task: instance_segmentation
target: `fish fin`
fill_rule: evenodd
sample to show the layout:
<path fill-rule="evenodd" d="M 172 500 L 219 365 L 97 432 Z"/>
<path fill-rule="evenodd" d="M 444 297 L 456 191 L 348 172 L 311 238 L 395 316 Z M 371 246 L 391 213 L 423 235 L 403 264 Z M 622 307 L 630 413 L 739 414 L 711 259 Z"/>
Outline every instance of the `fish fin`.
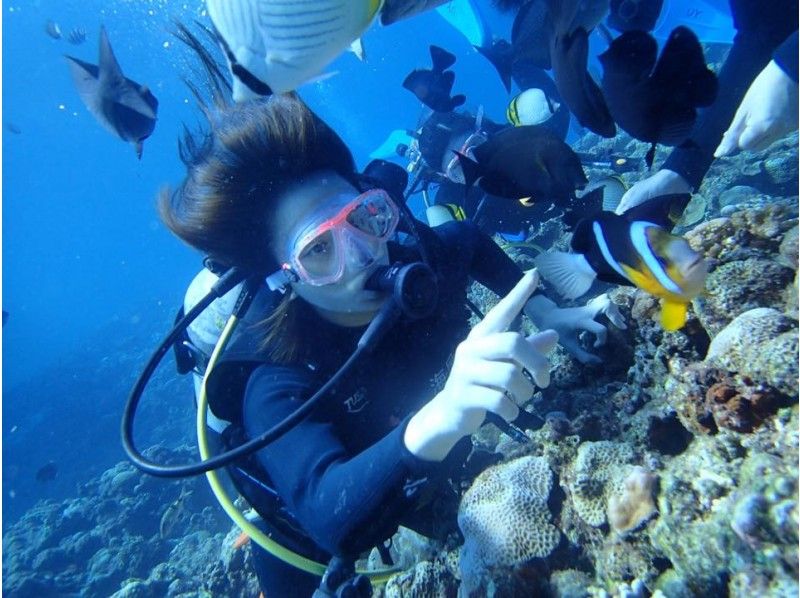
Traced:
<path fill-rule="evenodd" d="M 426 84 L 430 78 L 430 73 L 422 70 L 417 69 L 410 72 L 403 81 L 402 86 L 413 93 L 417 94 L 417 89 Z"/>
<path fill-rule="evenodd" d="M 100 35 L 98 72 L 99 92 L 106 99 L 110 98 L 116 103 L 121 104 L 150 119 L 156 119 L 155 108 L 151 100 L 156 100 L 148 88 L 125 77 L 116 59 L 105 29 L 102 25 Z"/>
<path fill-rule="evenodd" d="M 535 204 L 533 197 L 531 196 L 527 196 L 529 197 L 523 197 L 518 200 L 522 206 L 527 207 L 531 207 Z"/>
<path fill-rule="evenodd" d="M 508 93 L 511 92 L 512 69 L 513 59 L 513 50 L 511 45 L 507 40 L 501 39 L 493 41 L 489 47 L 473 46 L 476 50 L 490 62 L 495 69 Z"/>
<path fill-rule="evenodd" d="M 565 55 L 575 71 L 582 71 L 585 75 L 583 83 L 583 94 L 591 110 L 591 115 L 586 119 L 579 119 L 580 124 L 588 128 L 593 132 L 605 138 L 613 138 L 616 134 L 616 125 L 610 113 L 600 88 L 587 71 L 589 44 L 587 31 L 580 26 L 571 33 L 563 35 L 561 39 L 564 46 Z M 585 120 L 592 122 L 583 122 Z"/>
<path fill-rule="evenodd" d="M 99 70 L 97 66 L 83 61 L 65 54 L 74 84 L 82 100 L 87 107 L 91 105 L 99 104 L 99 92 L 100 86 L 98 78 L 99 74 Z"/>
<path fill-rule="evenodd" d="M 451 111 L 460 106 L 464 104 L 466 100 L 466 96 L 462 94 L 459 94 L 452 97 L 451 100 L 450 109 Z"/>
<path fill-rule="evenodd" d="M 542 277 L 555 288 L 557 292 L 566 298 L 573 299 L 577 298 L 588 292 L 597 275 L 583 255 L 576 253 L 553 252 L 539 254 L 534 261 L 536 266 Z"/>
<path fill-rule="evenodd" d="M 618 206 L 624 193 L 628 190 L 628 185 L 618 176 L 610 176 L 602 187 L 603 191 L 602 211 L 614 212 Z"/>
<path fill-rule="evenodd" d="M 660 90 L 667 91 L 677 85 L 688 90 L 691 95 L 692 106 L 708 106 L 716 99 L 718 84 L 716 75 L 707 68 L 702 47 L 696 35 L 688 28 L 684 26 L 678 26 L 670 34 L 653 71 L 652 78 Z"/>
<path fill-rule="evenodd" d="M 443 72 L 440 76 L 440 80 L 447 94 L 449 95 L 451 91 L 454 84 L 455 78 L 455 72 L 451 70 Z"/>
<path fill-rule="evenodd" d="M 98 67 L 66 55 L 75 87 L 83 103 L 92 115 L 106 130 L 115 135 L 120 136 L 117 128 L 108 116 L 104 108 L 101 87 L 98 77 Z"/>
<path fill-rule="evenodd" d="M 125 79 L 128 84 L 118 87 L 113 95 L 109 98 L 117 105 L 123 106 L 147 119 L 155 120 L 158 103 L 154 96 L 148 91 L 146 95 L 142 94 L 140 90 L 142 87 L 137 84 L 131 85 L 132 81 Z M 101 89 L 103 88 L 101 83 Z"/>
<path fill-rule="evenodd" d="M 99 73 L 98 78 L 103 86 L 111 86 L 119 84 L 125 79 L 120 66 L 115 56 L 109 40 L 104 25 L 100 29 L 99 54 L 99 60 L 98 65 Z"/>
<path fill-rule="evenodd" d="M 444 71 L 455 63 L 456 59 L 455 55 L 454 55 L 440 47 L 431 44 L 430 51 L 432 61 L 433 71 L 438 72 L 442 72 Z"/>
<path fill-rule="evenodd" d="M 666 228 L 672 228 L 677 222 L 691 199 L 691 194 L 686 193 L 682 194 L 672 194 L 657 196 L 631 208 L 621 215 L 629 222 L 640 221 L 650 222 Z"/>
<path fill-rule="evenodd" d="M 143 152 L 143 141 L 139 140 L 135 142 L 134 141 L 134 146 L 136 154 L 138 159 L 141 159 Z"/>
<path fill-rule="evenodd" d="M 654 161 L 657 143 L 652 143 L 645 156 L 645 163 L 648 169 L 651 170 Z"/>
<path fill-rule="evenodd" d="M 465 186 L 467 191 L 480 179 L 483 174 L 481 165 L 467 156 L 459 152 L 455 151 L 454 152 L 458 157 L 465 180 Z"/>
<path fill-rule="evenodd" d="M 553 67 L 549 50 L 551 33 L 554 29 L 548 6 L 544 0 L 534 0 L 524 4 L 518 12 L 512 25 L 511 40 L 513 51 L 513 62 L 530 63 L 541 69 L 549 70 Z"/>
<path fill-rule="evenodd" d="M 688 106 L 681 109 L 673 111 L 669 118 L 664 121 L 658 133 L 657 142 L 666 145 L 677 146 L 685 142 L 691 133 L 696 120 L 696 113 L 694 108 Z"/>
<path fill-rule="evenodd" d="M 366 62 L 366 56 L 361 36 L 354 40 L 350 45 L 348 49 L 351 52 L 357 57 L 360 62 Z"/>
<path fill-rule="evenodd" d="M 687 303 L 662 300 L 661 324 L 664 329 L 668 331 L 674 331 L 683 327 L 686 321 L 688 308 Z"/>

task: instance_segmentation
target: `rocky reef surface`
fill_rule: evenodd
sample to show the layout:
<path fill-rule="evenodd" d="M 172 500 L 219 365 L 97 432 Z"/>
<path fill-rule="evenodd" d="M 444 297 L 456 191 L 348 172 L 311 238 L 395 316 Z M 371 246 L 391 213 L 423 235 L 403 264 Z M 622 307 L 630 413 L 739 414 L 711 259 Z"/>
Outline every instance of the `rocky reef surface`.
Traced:
<path fill-rule="evenodd" d="M 42 501 L 6 530 L 3 537 L 3 595 L 11 597 L 55 597 L 80 596 L 88 598 L 123 598 L 225 596 L 258 596 L 257 584 L 249 566 L 249 551 L 232 549 L 237 534 L 213 498 L 204 478 L 196 478 L 177 482 L 167 481 L 143 474 L 127 462 L 122 462 L 82 485 L 77 498 L 61 501 Z M 188 446 L 177 451 L 154 447 L 144 452 L 147 457 L 166 464 L 185 463 L 196 457 L 196 449 Z"/>
<path fill-rule="evenodd" d="M 601 366 L 582 366 L 559 348 L 553 356 L 552 386 L 536 394 L 527 408 L 545 423 L 529 433 L 531 444 L 522 445 L 485 427 L 475 441 L 504 454 L 504 460 L 477 478 L 464 495 L 458 516 L 464 539 L 460 550 L 445 550 L 387 584 L 385 596 L 523 596 L 584 597 L 797 596 L 798 590 L 798 257 L 797 136 L 792 134 L 762 154 L 745 154 L 716 162 L 677 229 L 712 265 L 705 292 L 693 302 L 685 328 L 667 333 L 658 325 L 659 300 L 635 289 L 617 288 L 609 291 L 628 322 L 627 331 L 610 328 Z M 584 139 L 582 151 L 640 154 L 646 149 L 635 141 Z M 472 299 L 485 310 L 497 300 L 476 286 Z M 531 231 L 531 239 L 553 238 L 554 221 Z M 566 249 L 569 238 L 565 233 L 553 245 Z M 520 262 L 530 257 L 508 250 Z"/>
<path fill-rule="evenodd" d="M 679 230 L 712 264 L 705 293 L 693 301 L 685 328 L 667 333 L 658 324 L 659 301 L 636 289 L 608 287 L 629 325 L 625 331 L 610 327 L 600 366 L 583 366 L 558 347 L 552 355 L 552 386 L 536 393 L 526 408 L 544 423 L 528 433 L 531 442 L 523 445 L 486 426 L 474 439 L 477 446 L 499 452 L 503 457 L 464 488 L 458 516 L 462 536 L 440 545 L 402 529 L 392 542 L 393 557 L 406 569 L 376 591 L 386 597 L 470 596 L 634 597 L 641 596 L 797 596 L 798 590 L 798 311 L 797 135 L 777 143 L 769 151 L 716 161 Z M 13 597 L 42 596 L 131 597 L 258 596 L 248 548 L 232 549 L 238 531 L 226 520 L 202 479 L 168 483 L 142 474 L 125 462 L 82 485 L 78 496 L 70 500 L 41 502 L 5 531 L 3 542 L 3 594 Z M 647 148 L 635 141 L 583 139 L 583 150 L 643 153 Z M 188 462 L 194 451 L 153 448 L 151 456 L 160 461 Z M 530 235 L 557 239 L 556 246 L 565 247 L 568 239 L 552 221 Z M 497 300 L 476 287 L 471 299 L 485 310 Z"/>

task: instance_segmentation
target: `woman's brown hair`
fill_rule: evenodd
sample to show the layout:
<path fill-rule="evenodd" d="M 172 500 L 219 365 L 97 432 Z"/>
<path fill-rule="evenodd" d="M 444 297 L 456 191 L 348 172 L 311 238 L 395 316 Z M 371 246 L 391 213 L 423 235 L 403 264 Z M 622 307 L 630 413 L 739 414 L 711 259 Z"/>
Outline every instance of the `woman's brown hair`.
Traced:
<path fill-rule="evenodd" d="M 223 264 L 240 266 L 267 274 L 279 267 L 270 256 L 267 232 L 273 205 L 289 185 L 320 171 L 332 171 L 348 179 L 353 179 L 355 168 L 352 155 L 340 137 L 294 95 L 282 95 L 226 107 L 210 117 L 210 130 L 200 139 L 187 132 L 181 145 L 181 156 L 187 168 L 186 178 L 176 190 L 163 189 L 159 199 L 159 212 L 167 227 L 184 241 Z"/>
<path fill-rule="evenodd" d="M 180 156 L 187 169 L 185 179 L 175 190 L 162 189 L 158 202 L 159 213 L 166 226 L 182 240 L 224 265 L 243 267 L 254 272 L 268 274 L 279 268 L 270 251 L 269 224 L 274 205 L 288 186 L 316 172 L 332 171 L 349 180 L 354 180 L 355 167 L 352 155 L 340 137 L 293 93 L 235 104 L 220 100 L 220 85 L 214 80 L 214 99 L 212 108 L 200 99 L 209 129 L 196 135 L 186 131 L 180 144 Z M 290 327 L 295 320 L 287 298 L 268 320 L 267 341 L 281 362 L 297 352 L 290 347 L 277 347 L 286 342 L 292 343 Z M 190 44 L 204 63 L 210 59 L 204 49 Z M 205 63 L 208 76 L 215 76 Z M 200 100 L 196 86 L 191 87 Z"/>

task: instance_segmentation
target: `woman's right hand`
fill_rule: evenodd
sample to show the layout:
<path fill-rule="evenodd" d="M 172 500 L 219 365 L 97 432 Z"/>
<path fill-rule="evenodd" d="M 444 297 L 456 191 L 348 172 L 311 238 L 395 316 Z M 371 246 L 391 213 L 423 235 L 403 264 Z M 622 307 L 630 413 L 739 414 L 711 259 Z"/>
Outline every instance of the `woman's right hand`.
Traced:
<path fill-rule="evenodd" d="M 524 275 L 517 285 L 473 328 L 468 336 L 456 349 L 454 362 L 443 390 L 424 406 L 409 421 L 404 438 L 405 443 L 410 452 L 419 458 L 432 461 L 442 461 L 461 438 L 475 432 L 483 422 L 488 411 L 495 413 L 507 421 L 513 421 L 519 413 L 519 405 L 527 401 L 534 393 L 534 386 L 545 387 L 549 385 L 549 363 L 545 355 L 557 344 L 558 336 L 552 329 L 527 337 L 515 332 L 509 332 L 508 328 L 517 317 L 538 285 L 538 273 L 533 270 Z"/>

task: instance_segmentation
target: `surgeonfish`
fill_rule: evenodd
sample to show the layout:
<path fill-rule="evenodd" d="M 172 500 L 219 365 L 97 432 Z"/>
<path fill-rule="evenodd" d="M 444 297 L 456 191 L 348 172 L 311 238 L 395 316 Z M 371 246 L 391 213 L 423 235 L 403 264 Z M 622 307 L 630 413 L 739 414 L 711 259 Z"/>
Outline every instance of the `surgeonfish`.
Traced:
<path fill-rule="evenodd" d="M 559 108 L 560 104 L 551 100 L 542 89 L 532 88 L 523 91 L 517 95 L 510 101 L 506 112 L 506 116 L 509 123 L 515 126 L 534 125 L 542 124 L 551 118 Z"/>
<path fill-rule="evenodd" d="M 435 45 L 430 45 L 430 52 L 432 63 L 432 69 L 417 69 L 408 74 L 401 85 L 412 92 L 425 105 L 437 112 L 450 112 L 465 102 L 467 98 L 462 94 L 450 97 L 455 78 L 455 73 L 447 69 L 454 64 L 456 59 L 454 55 Z"/>
<path fill-rule="evenodd" d="M 292 2 L 284 0 L 207 0 L 207 7 L 230 68 L 234 76 L 233 95 L 235 102 L 260 96 L 291 91 L 318 77 L 323 69 L 363 34 L 373 21 L 381 5 L 381 0 L 308 0 L 304 2 Z"/>
<path fill-rule="evenodd" d="M 550 202 L 559 205 L 569 204 L 575 197 L 576 189 L 582 188 L 588 182 L 579 159 L 572 149 L 552 132 L 541 126 L 521 126 L 502 129 L 487 140 L 473 149 L 474 160 L 462 153 L 457 153 L 464 174 L 465 182 L 468 188 L 477 183 L 482 189 L 491 195 L 519 200 L 526 206 L 536 202 Z"/>
<path fill-rule="evenodd" d="M 661 323 L 665 329 L 671 331 L 679 329 L 685 324 L 688 305 L 703 290 L 709 266 L 702 256 L 691 248 L 685 239 L 671 234 L 667 229 L 672 227 L 689 201 L 690 194 L 676 194 L 656 197 L 627 211 L 621 215 L 603 211 L 578 223 L 571 242 L 573 253 L 553 252 L 540 255 L 534 260 L 541 275 L 563 296 L 574 299 L 586 293 L 595 279 L 611 283 L 637 287 L 662 300 Z"/>
<path fill-rule="evenodd" d="M 659 57 L 657 42 L 650 34 L 640 31 L 629 31 L 616 38 L 605 52 L 598 57 L 603 67 L 602 89 L 609 111 L 619 126 L 633 137 L 652 144 L 646 158 L 647 165 L 652 166 L 656 143 L 672 146 L 687 143 L 696 119 L 696 108 L 710 105 L 716 99 L 718 84 L 716 76 L 706 65 L 702 48 L 696 36 L 687 27 L 677 27 L 670 35 Z"/>
<path fill-rule="evenodd" d="M 616 134 L 616 126 L 607 106 L 600 88 L 587 70 L 589 45 L 588 36 L 602 10 L 602 3 L 590 3 L 586 5 L 578 0 L 544 0 L 548 6 L 547 16 L 551 23 L 552 29 L 549 40 L 549 49 L 555 83 L 562 99 L 580 124 L 598 135 L 612 139 Z M 606 13 L 608 6 L 606 1 L 605 6 Z"/>
<path fill-rule="evenodd" d="M 98 122 L 113 134 L 125 141 L 133 143 L 138 157 L 142 155 L 143 142 L 155 129 L 158 101 L 148 88 L 124 76 L 114 54 L 104 27 L 100 27 L 99 64 L 93 65 L 66 54 L 74 83 L 82 101 Z"/>

